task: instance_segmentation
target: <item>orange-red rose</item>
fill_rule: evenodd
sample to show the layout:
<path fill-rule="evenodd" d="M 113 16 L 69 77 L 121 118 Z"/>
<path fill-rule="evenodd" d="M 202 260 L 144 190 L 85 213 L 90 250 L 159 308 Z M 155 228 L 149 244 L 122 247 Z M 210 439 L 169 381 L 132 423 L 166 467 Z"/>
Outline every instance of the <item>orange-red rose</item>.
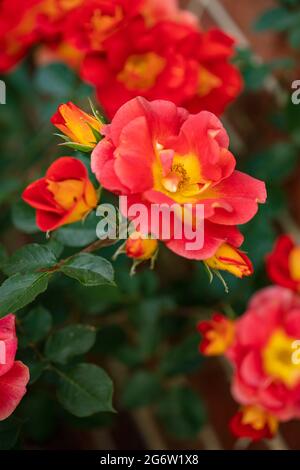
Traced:
<path fill-rule="evenodd" d="M 253 267 L 251 262 L 249 258 L 241 251 L 226 243 L 223 243 L 217 251 L 214 256 L 206 260 L 205 262 L 208 267 L 212 269 L 219 270 L 223 270 L 229 272 L 238 278 L 242 278 L 249 275 L 253 274 Z"/>
<path fill-rule="evenodd" d="M 145 261 L 151 259 L 156 253 L 158 249 L 158 244 L 157 240 L 143 237 L 139 232 L 135 232 L 126 240 L 125 247 L 126 255 L 131 258 L 141 261 Z"/>
<path fill-rule="evenodd" d="M 59 105 L 57 112 L 52 116 L 51 121 L 54 126 L 55 126 L 64 134 L 69 138 L 71 143 L 79 144 L 84 149 L 92 151 L 99 139 L 96 137 L 100 132 L 104 124 L 100 120 L 77 107 L 73 102 L 67 102 L 69 103 Z"/>
<path fill-rule="evenodd" d="M 245 438 L 250 439 L 254 442 L 264 439 L 269 439 L 273 438 L 277 431 L 278 427 L 278 421 L 274 416 L 258 406 L 250 406 L 243 406 L 232 418 L 229 424 L 230 429 L 235 436 L 239 438 Z"/>
<path fill-rule="evenodd" d="M 273 250 L 266 258 L 266 266 L 268 274 L 271 280 L 276 284 L 286 287 L 295 291 L 300 292 L 300 246 L 296 245 L 292 238 L 287 235 L 282 235 L 277 240 Z"/>
<path fill-rule="evenodd" d="M 151 28 L 147 27 L 141 18 L 137 18 L 105 41 L 104 46 L 106 53 L 90 53 L 83 62 L 81 70 L 82 77 L 97 88 L 98 98 L 108 116 L 112 117 L 121 105 L 135 96 L 140 95 L 148 99 L 164 99 L 173 101 L 176 105 L 182 105 L 194 113 L 205 109 L 219 115 L 223 112 L 226 106 L 238 96 L 242 88 L 242 81 L 240 72 L 229 62 L 234 52 L 234 40 L 219 30 L 213 30 L 207 33 L 197 32 L 193 26 L 169 21 L 160 22 Z"/>
<path fill-rule="evenodd" d="M 237 402 L 243 406 L 233 418 L 230 426 L 235 435 L 239 437 L 248 437 L 254 440 L 265 438 L 271 438 L 277 430 L 278 423 L 300 418 L 300 297 L 292 291 L 278 286 L 274 286 L 263 289 L 254 295 L 249 304 L 247 310 L 241 317 L 234 321 L 219 315 L 214 315 L 211 321 L 200 322 L 198 329 L 203 336 L 199 351 L 206 355 L 225 355 L 233 367 L 232 393 Z"/>
<path fill-rule="evenodd" d="M 180 255 L 191 259 L 206 260 L 214 256 L 225 242 L 236 248 L 242 244 L 243 237 L 236 226 L 247 222 L 257 213 L 258 202 L 265 202 L 266 192 L 264 183 L 243 173 L 235 170 L 235 158 L 228 149 L 229 138 L 222 124 L 216 116 L 205 111 L 192 116 L 182 108 L 177 108 L 172 102 L 160 100 L 149 102 L 143 98 L 136 98 L 121 107 L 110 124 L 101 130 L 105 136 L 94 149 L 91 162 L 92 170 L 103 187 L 115 193 L 127 196 L 128 210 L 124 209 L 124 216 L 129 216 L 130 207 L 137 203 L 143 204 L 148 210 L 149 218 L 149 232 L 165 242 L 170 249 Z M 170 234 L 163 235 L 159 227 L 155 227 L 151 215 L 151 206 L 164 204 L 171 208 L 176 203 L 180 216 L 186 205 L 190 204 L 190 217 L 178 222 L 193 229 L 194 233 L 203 233 L 203 218 L 199 220 L 193 216 L 197 209 L 204 209 L 204 243 L 189 249 L 188 240 L 184 233 L 180 237 L 176 237 L 174 227 L 178 217 L 171 220 Z M 137 230 L 144 231 L 140 226 Z"/>
<path fill-rule="evenodd" d="M 24 201 L 36 209 L 36 219 L 38 227 L 43 231 L 49 231 L 54 230 L 63 225 L 72 223 L 83 219 L 97 204 L 97 194 L 95 189 L 89 179 L 87 169 L 80 160 L 70 157 L 61 157 L 52 164 L 47 171 L 46 176 L 30 184 L 24 191 L 22 196 Z"/>
<path fill-rule="evenodd" d="M 218 313 L 215 313 L 211 320 L 200 321 L 197 327 L 202 336 L 202 340 L 199 348 L 201 353 L 207 356 L 215 356 L 224 354 L 229 348 L 232 344 L 234 339 L 235 329 L 234 322 L 226 317 Z"/>

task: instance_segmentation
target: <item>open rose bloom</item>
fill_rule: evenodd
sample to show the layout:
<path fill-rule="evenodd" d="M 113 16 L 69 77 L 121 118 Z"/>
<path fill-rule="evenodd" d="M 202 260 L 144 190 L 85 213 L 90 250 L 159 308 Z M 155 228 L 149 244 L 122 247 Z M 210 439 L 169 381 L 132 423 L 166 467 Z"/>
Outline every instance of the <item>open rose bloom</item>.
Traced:
<path fill-rule="evenodd" d="M 130 216 L 130 209 L 137 203 L 142 203 L 147 209 L 148 225 L 152 229 L 145 233 L 152 233 L 164 241 L 169 249 L 180 255 L 192 259 L 203 260 L 213 257 L 224 242 L 234 247 L 239 247 L 243 241 L 243 237 L 236 225 L 247 223 L 256 213 L 260 202 L 265 202 L 266 192 L 264 183 L 236 170 L 236 161 L 229 149 L 229 138 L 219 119 L 211 113 L 207 112 L 191 115 L 185 109 L 176 107 L 173 103 L 161 100 L 150 102 L 142 98 L 136 98 L 121 107 L 110 124 L 102 129 L 105 138 L 97 145 L 92 154 L 92 170 L 103 187 L 119 195 L 127 196 L 127 208 L 123 208 L 124 216 Z M 166 236 L 151 218 L 151 204 L 163 204 L 169 207 L 176 203 L 175 215 L 171 220 L 170 235 Z M 183 230 L 181 237 L 175 237 L 177 223 L 183 223 L 192 230 L 203 234 L 202 246 L 190 249 Z M 198 208 L 202 209 L 200 217 L 195 216 Z M 240 256 L 238 263 L 243 264 Z"/>
<path fill-rule="evenodd" d="M 236 323 L 236 329 L 234 342 L 228 350 L 227 355 L 235 369 L 232 390 L 234 396 L 238 402 L 246 405 L 257 404 L 275 416 L 279 421 L 285 421 L 295 418 L 300 418 L 300 364 L 293 360 L 294 354 L 294 344 L 300 337 L 300 298 L 291 291 L 284 288 L 274 286 L 262 290 L 253 296 L 246 312 Z"/>
<path fill-rule="evenodd" d="M 26 392 L 26 386 L 29 380 L 29 370 L 21 361 L 15 361 L 15 357 L 17 349 L 17 340 L 15 328 L 15 316 L 11 314 L 5 317 L 0 319 L 0 334 L 1 350 L 0 373 L 0 421 L 5 419 L 11 415 L 25 394 Z"/>
<path fill-rule="evenodd" d="M 277 430 L 278 423 L 293 419 L 300 418 L 300 364 L 299 351 L 300 325 L 300 297 L 290 290 L 282 287 L 274 286 L 263 289 L 255 294 L 252 298 L 245 313 L 234 322 L 218 314 L 214 316 L 212 320 L 200 322 L 198 328 L 203 337 L 199 350 L 206 355 L 225 355 L 233 367 L 232 392 L 233 396 L 242 406 L 241 410 L 234 416 L 230 424 L 232 430 L 238 437 L 246 437 L 256 440 L 263 438 L 271 438 Z"/>
<path fill-rule="evenodd" d="M 146 24 L 140 17 L 131 22 L 129 27 L 121 29 L 105 41 L 106 54 L 91 52 L 87 54 L 81 68 L 81 77 L 96 87 L 99 101 L 103 106 L 108 116 L 112 118 L 121 105 L 139 95 L 151 100 L 156 99 L 166 99 L 184 107 L 193 112 L 208 110 L 219 115 L 240 93 L 242 89 L 242 80 L 240 72 L 229 62 L 234 54 L 234 40 L 220 30 L 215 29 L 206 33 L 195 29 L 190 25 L 167 21 L 161 22 L 149 29 Z"/>

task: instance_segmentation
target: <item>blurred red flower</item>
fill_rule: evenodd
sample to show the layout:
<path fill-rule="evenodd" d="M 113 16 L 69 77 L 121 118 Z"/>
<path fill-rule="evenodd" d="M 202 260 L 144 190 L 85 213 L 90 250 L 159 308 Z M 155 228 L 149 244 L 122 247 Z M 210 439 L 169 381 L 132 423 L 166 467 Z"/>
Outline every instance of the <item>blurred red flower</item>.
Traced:
<path fill-rule="evenodd" d="M 223 355 L 233 343 L 235 330 L 234 322 L 223 315 L 218 313 L 214 313 L 211 320 L 206 320 L 199 322 L 197 328 L 199 332 L 202 336 L 202 340 L 200 344 L 199 349 L 201 353 L 207 356 L 212 356 Z"/>
<path fill-rule="evenodd" d="M 235 436 L 241 438 L 246 438 L 250 439 L 254 442 L 264 439 L 269 439 L 273 438 L 277 431 L 278 427 L 278 421 L 274 416 L 258 406 L 245 406 L 240 409 L 232 418 L 229 424 L 230 429 Z"/>
<path fill-rule="evenodd" d="M 226 106 L 238 96 L 242 88 L 242 81 L 241 76 L 237 69 L 229 63 L 234 51 L 234 41 L 228 36 L 218 30 L 213 30 L 207 33 L 198 32 L 192 26 L 169 21 L 161 22 L 151 28 L 147 28 L 145 23 L 141 18 L 137 18 L 107 39 L 104 43 L 106 54 L 100 53 L 92 53 L 87 55 L 82 65 L 81 74 L 84 79 L 96 86 L 99 100 L 103 106 L 108 116 L 112 117 L 120 106 L 130 99 L 138 95 L 144 96 L 148 99 L 165 99 L 173 101 L 176 105 L 183 105 L 193 112 L 206 110 L 219 114 L 223 112 Z"/>
<path fill-rule="evenodd" d="M 300 246 L 296 245 L 291 237 L 287 235 L 282 235 L 277 240 L 273 250 L 266 258 L 266 266 L 267 272 L 271 280 L 276 284 L 286 287 L 295 291 L 300 292 Z"/>
<path fill-rule="evenodd" d="M 300 338 L 300 297 L 289 290 L 282 287 L 274 286 L 262 290 L 255 294 L 250 302 L 246 313 L 235 322 L 235 338 L 233 344 L 226 354 L 234 367 L 234 375 L 232 387 L 233 395 L 238 402 L 244 405 L 254 405 L 258 406 L 275 417 L 281 422 L 300 417 L 300 361 L 294 360 L 295 346 Z"/>
<path fill-rule="evenodd" d="M 35 9 L 40 0 L 29 0 L 25 3 L 24 0 L 2 0 L 0 7 L 0 72 L 5 72 L 11 69 L 18 61 L 22 59 L 27 52 L 29 47 L 37 40 L 38 36 L 35 27 Z"/>

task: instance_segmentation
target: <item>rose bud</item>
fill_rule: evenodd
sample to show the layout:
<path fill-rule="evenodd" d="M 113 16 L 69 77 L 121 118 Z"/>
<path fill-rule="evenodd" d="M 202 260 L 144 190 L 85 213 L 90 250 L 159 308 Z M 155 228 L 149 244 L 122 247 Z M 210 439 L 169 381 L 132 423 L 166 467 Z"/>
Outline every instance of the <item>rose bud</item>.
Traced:
<path fill-rule="evenodd" d="M 278 427 L 278 422 L 276 418 L 259 406 L 249 405 L 241 408 L 232 418 L 229 425 L 232 432 L 236 437 L 250 439 L 254 442 L 264 439 L 269 439 L 273 438 L 277 431 Z"/>
<path fill-rule="evenodd" d="M 119 254 L 123 253 L 127 255 L 128 257 L 133 259 L 133 263 L 131 271 L 131 275 L 135 274 L 135 270 L 137 266 L 145 261 L 150 260 L 151 262 L 151 268 L 153 270 L 158 251 L 158 241 L 152 238 L 148 238 L 139 232 L 135 231 L 129 237 L 124 244 L 120 246 L 120 247 L 115 254 L 114 258 L 116 258 Z"/>
<path fill-rule="evenodd" d="M 148 260 L 152 258 L 156 254 L 158 247 L 158 243 L 156 239 L 147 238 L 143 238 L 142 235 L 137 232 L 133 232 L 127 240 L 125 245 L 126 255 L 131 258 L 142 261 Z"/>
<path fill-rule="evenodd" d="M 52 164 L 48 169 L 45 177 L 38 180 L 30 184 L 24 191 L 22 195 L 24 201 L 36 209 L 36 221 L 39 228 L 45 232 L 54 230 L 63 225 L 74 223 L 85 218 L 91 210 L 96 207 L 98 199 L 96 190 L 89 179 L 87 170 L 83 163 L 79 160 L 71 157 L 61 157 Z"/>
<path fill-rule="evenodd" d="M 57 112 L 52 116 L 51 120 L 52 124 L 58 128 L 62 133 L 70 139 L 70 140 L 61 145 L 68 145 L 79 150 L 88 152 L 92 150 L 101 139 L 101 131 L 103 124 L 97 116 L 96 111 L 94 116 L 88 114 L 71 102 L 59 105 Z"/>
<path fill-rule="evenodd" d="M 214 256 L 204 261 L 209 268 L 217 270 L 222 270 L 227 271 L 237 277 L 240 278 L 253 274 L 253 268 L 252 264 L 250 260 L 244 253 L 230 245 L 224 242 L 217 251 Z"/>
<path fill-rule="evenodd" d="M 203 337 L 202 341 L 199 347 L 200 351 L 203 355 L 210 356 L 215 356 L 224 354 L 227 350 L 232 344 L 234 339 L 235 331 L 235 323 L 231 320 L 219 313 L 215 313 L 211 320 L 207 320 L 199 322 L 197 328 Z"/>

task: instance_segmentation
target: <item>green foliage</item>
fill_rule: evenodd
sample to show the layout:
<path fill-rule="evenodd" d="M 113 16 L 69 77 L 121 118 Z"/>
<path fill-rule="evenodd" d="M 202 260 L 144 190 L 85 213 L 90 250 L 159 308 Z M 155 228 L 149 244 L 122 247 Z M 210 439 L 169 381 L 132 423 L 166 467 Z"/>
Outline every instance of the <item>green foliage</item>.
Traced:
<path fill-rule="evenodd" d="M 270 29 L 279 32 L 286 32 L 288 37 L 289 42 L 291 46 L 297 49 L 300 47 L 300 6 L 298 2 L 294 0 L 284 0 L 281 7 L 274 8 L 267 11 L 263 13 L 261 17 L 257 20 L 254 26 L 256 31 L 261 32 L 265 31 Z"/>
<path fill-rule="evenodd" d="M 57 391 L 57 398 L 64 408 L 72 414 L 79 417 L 86 417 L 98 412 L 113 412 L 112 400 L 113 386 L 111 380 L 104 370 L 97 366 L 92 364 L 81 363 L 63 371 L 59 370 L 60 382 Z"/>
<path fill-rule="evenodd" d="M 172 435 L 180 439 L 189 439 L 196 438 L 202 427 L 205 421 L 205 409 L 197 394 L 187 387 L 176 386 L 169 389 L 159 403 L 158 414 L 167 431 Z"/>
<path fill-rule="evenodd" d="M 199 353 L 199 335 L 195 334 L 188 337 L 180 344 L 170 349 L 165 356 L 164 356 L 160 365 L 160 369 L 162 373 L 168 376 L 171 376 L 179 374 L 187 374 L 193 372 L 198 369 L 202 362 L 202 359 Z"/>
<path fill-rule="evenodd" d="M 0 311 L 0 318 L 12 312 L 15 312 L 32 302 L 38 295 L 47 289 L 49 278 L 49 273 L 17 274 L 7 279 L 0 287 L 0 296 L 1 300 Z"/>
<path fill-rule="evenodd" d="M 47 246 L 35 244 L 30 245 L 26 245 L 15 252 L 3 266 L 3 270 L 7 276 L 11 276 L 15 274 L 23 274 L 35 271 L 42 268 L 49 268 L 54 266 L 57 262 L 55 255 L 51 249 Z"/>
<path fill-rule="evenodd" d="M 298 150 L 295 144 L 291 142 L 280 142 L 257 154 L 252 156 L 247 162 L 244 170 L 271 184 L 284 182 L 294 170 L 298 161 Z"/>
<path fill-rule="evenodd" d="M 54 238 L 58 241 L 64 245 L 68 247 L 83 247 L 95 241 L 97 237 L 96 234 L 96 226 L 98 221 L 94 212 L 86 218 L 84 222 L 80 221 L 75 224 L 65 226 L 61 228 L 54 233 Z"/>
<path fill-rule="evenodd" d="M 47 336 L 50 331 L 52 327 L 52 317 L 49 311 L 39 304 L 37 307 L 29 311 L 29 313 L 21 319 L 19 321 L 19 326 L 21 334 L 19 342 L 19 347 L 25 347 L 32 343 L 36 343 L 43 340 Z"/>
<path fill-rule="evenodd" d="M 17 201 L 12 207 L 12 221 L 15 227 L 21 231 L 30 234 L 38 232 L 39 230 L 36 224 L 35 217 L 35 212 L 33 208 L 26 204 L 22 201 Z"/>
<path fill-rule="evenodd" d="M 161 394 L 162 391 L 161 386 L 159 379 L 156 375 L 151 373 L 147 371 L 142 370 L 135 373 L 129 380 L 124 387 L 122 396 L 122 400 L 123 406 L 129 409 L 141 407 L 154 403 Z"/>
<path fill-rule="evenodd" d="M 75 356 L 81 355 L 89 351 L 95 343 L 96 337 L 96 328 L 86 325 L 75 324 L 64 328 L 52 334 L 48 339 L 45 346 L 45 356 L 51 361 L 62 364 L 66 364 Z"/>
<path fill-rule="evenodd" d="M 273 61 L 267 62 L 260 61 L 253 53 L 251 49 L 245 48 L 238 48 L 234 61 L 240 69 L 243 75 L 246 91 L 252 92 L 256 92 L 262 89 L 265 84 L 267 79 L 272 73 L 278 69 L 291 69 L 294 65 L 293 59 L 286 57 L 275 59 Z"/>
<path fill-rule="evenodd" d="M 1 451 L 5 450 L 9 450 L 13 448 L 16 444 L 21 430 L 22 422 L 18 419 L 12 416 L 6 420 L 0 422 L 0 449 Z"/>
<path fill-rule="evenodd" d="M 106 284 L 114 284 L 114 271 L 111 264 L 104 258 L 88 253 L 82 253 L 73 257 L 68 261 L 63 264 L 60 268 L 61 272 L 70 277 L 74 278 L 84 285 L 88 287 Z"/>

